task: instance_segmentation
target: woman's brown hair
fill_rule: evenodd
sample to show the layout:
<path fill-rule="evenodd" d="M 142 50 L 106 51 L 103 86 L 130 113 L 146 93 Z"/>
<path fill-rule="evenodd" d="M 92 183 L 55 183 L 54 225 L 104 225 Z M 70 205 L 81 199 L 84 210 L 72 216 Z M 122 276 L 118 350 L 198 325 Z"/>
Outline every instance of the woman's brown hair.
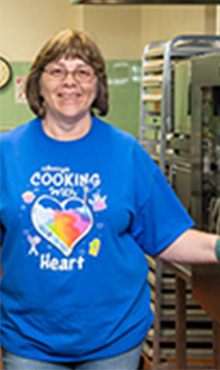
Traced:
<path fill-rule="evenodd" d="M 35 59 L 28 74 L 26 84 L 26 96 L 31 110 L 39 117 L 44 118 L 46 112 L 44 100 L 40 94 L 40 79 L 46 65 L 51 62 L 56 61 L 63 57 L 67 59 L 70 58 L 80 58 L 94 69 L 98 82 L 97 96 L 91 107 L 91 111 L 94 115 L 94 109 L 98 109 L 98 114 L 102 116 L 106 115 L 108 111 L 108 96 L 107 79 L 104 60 L 98 47 L 94 41 L 84 32 L 76 31 L 71 29 L 67 29 L 58 33 L 49 40 L 43 47 Z"/>

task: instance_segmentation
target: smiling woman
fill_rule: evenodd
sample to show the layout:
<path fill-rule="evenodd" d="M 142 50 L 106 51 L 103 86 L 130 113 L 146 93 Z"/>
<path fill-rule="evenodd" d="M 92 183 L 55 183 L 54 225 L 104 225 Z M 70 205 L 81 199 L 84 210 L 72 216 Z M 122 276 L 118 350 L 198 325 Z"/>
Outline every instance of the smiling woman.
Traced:
<path fill-rule="evenodd" d="M 70 130 L 71 110 L 69 106 L 65 113 L 60 107 L 67 105 L 73 106 L 72 119 L 74 130 L 76 129 L 77 120 L 79 119 L 79 124 L 77 127 L 77 132 L 82 123 L 82 133 L 85 132 L 85 126 L 88 129 L 89 114 L 96 108 L 101 116 L 108 113 L 108 101 L 107 80 L 104 60 L 95 42 L 85 33 L 72 30 L 64 30 L 48 41 L 39 53 L 33 64 L 27 79 L 26 89 L 26 93 L 29 104 L 34 113 L 44 119 L 44 127 L 55 125 L 57 124 L 56 117 L 68 120 L 67 132 Z M 63 122 L 64 128 L 66 127 L 65 122 Z M 70 131 L 68 135 L 70 139 Z M 63 133 L 65 134 L 65 128 Z"/>
<path fill-rule="evenodd" d="M 28 102 L 37 117 L 9 132 L 3 133 L 0 138 L 1 179 L 0 200 L 2 249 L 1 256 L 3 275 L 1 281 L 1 337 L 3 352 L 4 370 L 56 370 L 78 370 L 137 369 L 145 337 L 154 320 L 150 302 L 150 285 L 146 278 L 149 270 L 146 254 L 157 256 L 168 261 L 192 263 L 201 262 L 217 263 L 219 255 L 219 245 L 217 241 L 216 256 L 214 246 L 218 237 L 189 230 L 194 224 L 174 193 L 156 164 L 133 136 L 105 122 L 95 115 L 96 111 L 103 115 L 108 111 L 107 84 L 104 61 L 95 43 L 84 33 L 67 30 L 56 35 L 46 43 L 34 62 L 28 77 L 26 90 Z"/>

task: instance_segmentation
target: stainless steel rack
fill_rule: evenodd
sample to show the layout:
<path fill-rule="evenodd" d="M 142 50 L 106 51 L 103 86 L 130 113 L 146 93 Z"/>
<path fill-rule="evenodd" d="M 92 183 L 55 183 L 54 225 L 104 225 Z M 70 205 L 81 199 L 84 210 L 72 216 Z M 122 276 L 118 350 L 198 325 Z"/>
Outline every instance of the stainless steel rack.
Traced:
<path fill-rule="evenodd" d="M 195 115 L 196 107 L 192 95 L 195 91 L 191 83 L 191 61 L 204 55 L 220 53 L 220 36 L 182 35 L 168 41 L 159 41 L 147 45 L 144 50 L 142 64 L 141 109 L 140 138 L 141 143 L 160 167 L 181 199 L 187 210 L 191 213 L 193 188 L 192 183 L 193 179 L 192 172 L 196 173 L 199 169 L 199 159 L 201 162 L 201 153 L 196 148 L 201 148 L 201 144 L 198 145 L 198 132 L 192 135 L 192 115 L 195 127 Z M 152 292 L 152 300 L 155 317 L 154 327 L 146 339 L 145 351 L 153 369 L 175 368 L 181 364 L 181 369 L 193 368 L 193 364 L 187 366 L 187 357 L 193 361 L 197 369 L 202 367 L 201 358 L 205 359 L 207 365 L 212 368 L 212 320 L 191 298 L 191 282 L 192 272 L 190 266 L 186 266 L 186 275 L 182 274 L 181 268 L 177 264 L 175 272 L 172 264 L 165 264 L 158 260 L 150 260 L 151 272 L 149 276 Z M 175 76 L 176 68 L 184 62 L 188 63 L 189 82 L 186 93 L 189 106 L 190 127 L 187 133 L 176 130 L 174 89 L 181 89 L 181 85 L 175 84 Z M 196 196 L 193 215 L 201 213 L 201 182 L 194 179 L 194 185 L 198 187 Z M 169 299 L 169 306 L 167 302 L 167 276 L 170 280 Z M 182 299 L 185 310 L 177 305 L 176 296 L 179 303 Z M 192 144 L 197 156 L 192 161 Z M 198 109 L 196 115 L 200 118 Z M 212 220 L 215 216 L 213 211 Z M 197 142 L 196 146 L 193 137 Z M 176 316 L 180 312 L 181 316 Z"/>
<path fill-rule="evenodd" d="M 174 131 L 174 108 L 173 103 L 174 77 L 173 73 L 175 64 L 185 59 L 189 59 L 195 56 L 210 53 L 215 53 L 220 51 L 220 36 L 192 35 L 180 35 L 168 41 L 160 41 L 149 44 L 144 48 L 142 63 L 141 103 L 140 141 L 147 150 L 157 161 L 164 172 L 166 165 L 166 158 L 169 152 L 169 141 Z"/>

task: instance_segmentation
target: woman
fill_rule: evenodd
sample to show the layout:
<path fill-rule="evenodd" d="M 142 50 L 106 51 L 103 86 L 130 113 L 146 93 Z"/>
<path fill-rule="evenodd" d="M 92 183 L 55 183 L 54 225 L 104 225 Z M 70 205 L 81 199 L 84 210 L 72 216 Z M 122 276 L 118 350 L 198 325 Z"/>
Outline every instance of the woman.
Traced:
<path fill-rule="evenodd" d="M 1 143 L 2 155 L 2 250 L 2 336 L 3 358 L 5 369 L 61 369 L 93 369 L 137 369 L 144 339 L 154 319 L 150 307 L 150 289 L 146 279 L 148 268 L 145 254 L 156 255 L 163 260 L 181 263 L 217 263 L 219 256 L 218 236 L 191 230 L 194 224 L 178 200 L 158 168 L 134 137 L 104 122 L 95 116 L 95 110 L 102 116 L 108 112 L 107 87 L 104 61 L 95 43 L 84 33 L 65 29 L 46 43 L 34 62 L 27 80 L 27 98 L 31 108 L 38 117 L 30 122 L 2 135 Z"/>

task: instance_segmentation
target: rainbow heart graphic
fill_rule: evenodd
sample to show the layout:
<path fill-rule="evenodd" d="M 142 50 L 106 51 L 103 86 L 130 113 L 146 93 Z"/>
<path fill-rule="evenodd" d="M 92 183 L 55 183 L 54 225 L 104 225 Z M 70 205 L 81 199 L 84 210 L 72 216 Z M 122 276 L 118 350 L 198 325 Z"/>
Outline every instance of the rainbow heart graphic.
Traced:
<path fill-rule="evenodd" d="M 93 216 L 87 205 L 80 198 L 74 197 L 68 199 L 62 202 L 60 202 L 54 198 L 43 194 L 35 203 L 32 209 L 31 215 L 33 224 L 35 228 L 41 235 L 58 249 L 66 256 L 69 256 L 78 242 L 88 234 L 93 225 Z"/>

